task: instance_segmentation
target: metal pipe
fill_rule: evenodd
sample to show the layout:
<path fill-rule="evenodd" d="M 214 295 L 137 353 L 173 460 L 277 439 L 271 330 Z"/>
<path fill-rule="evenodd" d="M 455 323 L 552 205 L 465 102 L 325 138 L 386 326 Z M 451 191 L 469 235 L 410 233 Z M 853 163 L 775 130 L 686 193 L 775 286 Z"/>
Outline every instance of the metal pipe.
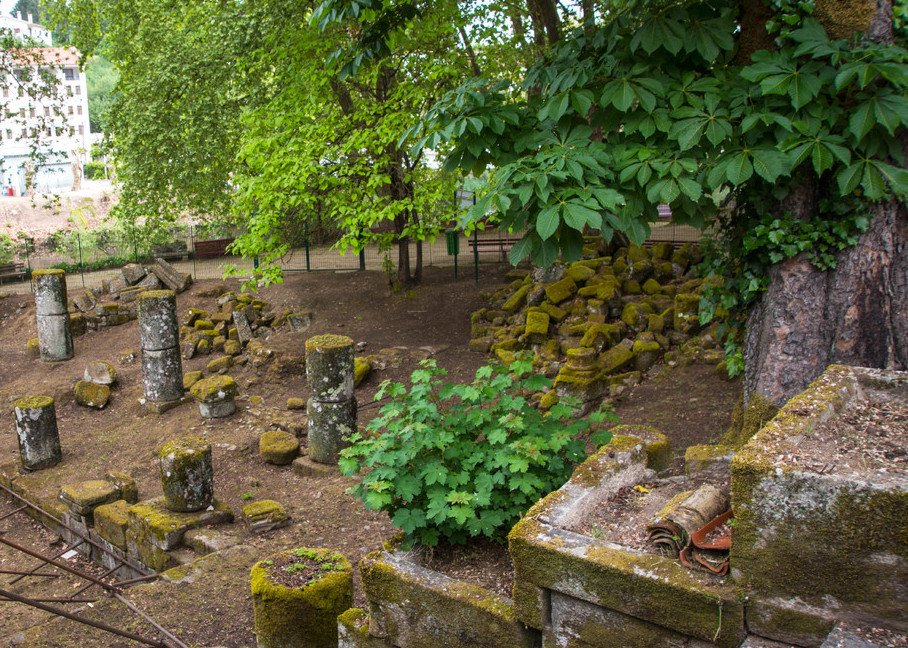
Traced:
<path fill-rule="evenodd" d="M 85 539 L 84 538 L 76 543 L 65 547 L 55 555 L 51 556 L 51 560 L 55 560 L 84 543 Z M 39 575 L 36 573 L 47 565 L 47 563 L 42 563 L 32 569 L 27 575 Z M 23 576 L 11 580 L 10 585 L 14 584 L 25 577 Z"/>
<path fill-rule="evenodd" d="M 64 617 L 126 638 L 131 639 L 156 648 L 171 648 L 164 643 L 148 639 L 134 633 L 117 629 L 100 622 L 84 618 L 68 612 L 62 609 L 35 601 L 8 591 L 0 589 L 0 596 Z"/>
<path fill-rule="evenodd" d="M 160 575 L 156 573 L 152 574 L 122 581 L 118 581 L 111 584 L 115 587 L 119 587 L 140 582 L 144 582 L 157 579 Z"/>
<path fill-rule="evenodd" d="M 168 639 L 175 643 L 180 648 L 189 648 L 189 647 L 157 623 L 146 614 L 121 595 L 115 592 L 113 596 L 125 605 L 132 611 L 143 618 L 148 623 L 161 633 Z"/>
<path fill-rule="evenodd" d="M 4 570 L 0 569 L 0 574 L 20 575 L 27 576 L 47 577 L 52 578 L 56 578 L 60 576 L 57 574 L 44 574 L 13 570 Z"/>
<path fill-rule="evenodd" d="M 27 506 L 23 506 L 17 509 L 16 509 L 9 513 L 0 516 L 0 521 L 1 521 L 16 514 L 17 513 L 22 511 L 28 508 Z"/>
<path fill-rule="evenodd" d="M 109 591 L 115 591 L 114 587 L 107 583 L 90 575 L 80 572 L 80 571 L 65 564 L 49 558 L 16 543 L 6 539 L 0 536 L 0 543 L 4 544 L 29 555 L 44 561 L 49 564 L 74 574 L 87 580 L 91 581 Z"/>

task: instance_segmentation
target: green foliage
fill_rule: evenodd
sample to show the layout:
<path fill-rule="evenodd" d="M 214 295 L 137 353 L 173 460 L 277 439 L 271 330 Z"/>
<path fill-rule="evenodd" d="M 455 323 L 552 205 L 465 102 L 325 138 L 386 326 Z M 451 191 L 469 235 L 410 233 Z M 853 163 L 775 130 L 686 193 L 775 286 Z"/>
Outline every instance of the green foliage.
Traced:
<path fill-rule="evenodd" d="M 616 230 L 641 243 L 662 202 L 670 205 L 677 222 L 718 225 L 722 244 L 708 269 L 725 277 L 719 288 L 707 293 L 704 320 L 715 314 L 729 317 L 728 331 L 738 330 L 744 311 L 766 286 L 769 265 L 803 251 L 822 269 L 832 267 L 835 252 L 852 243 L 867 224 L 868 205 L 876 201 L 906 198 L 908 186 L 902 143 L 908 121 L 908 72 L 905 49 L 864 40 L 831 41 L 820 23 L 808 16 L 813 3 L 778 1 L 771 28 L 780 48 L 755 53 L 749 66 L 736 65 L 736 41 L 740 33 L 736 2 L 679 2 L 622 13 L 602 26 L 577 31 L 528 70 L 516 96 L 506 82 L 472 81 L 445 95 L 407 135 L 418 139 L 414 153 L 425 147 L 452 146 L 445 165 L 476 173 L 491 167 L 491 181 L 465 220 L 472 227 L 492 209 L 503 227 L 528 231 L 510 253 L 514 263 L 529 256 L 538 265 L 578 258 L 582 232 L 593 230 L 610 240 Z M 815 214 L 795 213 L 785 206 L 799 189 L 808 185 L 817 197 Z"/>
<path fill-rule="evenodd" d="M 109 60 L 101 56 L 93 56 L 85 68 L 88 99 L 88 106 L 91 132 L 96 133 L 104 132 L 107 114 L 115 100 L 115 89 L 119 75 Z"/>
<path fill-rule="evenodd" d="M 100 162 L 88 162 L 83 165 L 83 173 L 87 179 L 101 179 L 106 177 L 106 169 L 104 164 Z"/>
<path fill-rule="evenodd" d="M 15 241 L 7 233 L 0 233 L 0 263 L 9 263 L 14 261 L 19 247 Z"/>
<path fill-rule="evenodd" d="M 574 464 L 584 459 L 584 443 L 576 437 L 589 428 L 589 421 L 571 420 L 571 403 L 560 403 L 544 414 L 527 401 L 529 395 L 552 385 L 546 377 L 532 373 L 532 362 L 521 358 L 508 368 L 496 365 L 480 367 L 472 384 L 456 385 L 442 381 L 446 372 L 429 359 L 412 373 L 409 388 L 405 384 L 384 382 L 375 399 L 390 398 L 364 434 L 354 433 L 351 446 L 341 452 L 340 466 L 344 475 L 362 474 L 362 482 L 350 490 L 370 508 L 385 511 L 410 540 L 433 546 L 442 538 L 455 544 L 478 534 L 499 539 L 539 497 L 561 486 L 571 474 Z M 598 423 L 611 416 L 604 410 L 589 418 Z M 611 436 L 605 431 L 593 436 L 598 443 L 606 443 Z"/>

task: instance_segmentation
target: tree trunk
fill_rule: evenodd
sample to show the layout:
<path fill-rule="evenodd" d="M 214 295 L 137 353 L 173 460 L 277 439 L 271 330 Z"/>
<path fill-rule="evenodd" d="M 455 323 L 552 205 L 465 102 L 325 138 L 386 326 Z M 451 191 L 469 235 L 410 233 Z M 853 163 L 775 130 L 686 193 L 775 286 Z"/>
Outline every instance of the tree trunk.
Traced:
<path fill-rule="evenodd" d="M 759 393 L 780 406 L 805 388 L 830 364 L 836 363 L 878 368 L 908 369 L 908 210 L 899 202 L 874 203 L 870 208 L 871 223 L 856 245 L 837 253 L 835 270 L 823 272 L 812 266 L 803 253 L 770 268 L 770 286 L 748 315 L 744 353 L 745 367 L 744 386 L 746 403 L 751 394 Z M 887 0 L 867 0 L 877 10 L 867 34 L 878 42 L 891 42 L 891 3 Z M 796 215 L 804 216 L 816 209 L 813 182 L 807 181 L 786 206 Z"/>

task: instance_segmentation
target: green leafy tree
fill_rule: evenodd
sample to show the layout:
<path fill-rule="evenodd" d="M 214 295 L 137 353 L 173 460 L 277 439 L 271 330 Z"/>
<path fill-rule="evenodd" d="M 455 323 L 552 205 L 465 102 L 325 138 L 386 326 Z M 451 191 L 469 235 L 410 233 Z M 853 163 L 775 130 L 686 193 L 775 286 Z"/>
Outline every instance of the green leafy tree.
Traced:
<path fill-rule="evenodd" d="M 408 135 L 421 138 L 414 151 L 450 144 L 446 166 L 476 172 L 491 167 L 491 182 L 467 220 L 468 228 L 494 208 L 502 225 L 527 233 L 510 253 L 513 263 L 529 256 L 538 265 L 579 258 L 583 233 L 597 232 L 610 241 L 616 234 L 641 244 L 657 214 L 657 204 L 668 203 L 679 221 L 719 227 L 711 270 L 724 277 L 703 301 L 703 319 L 722 318 L 732 367 L 745 366 L 746 393 L 758 392 L 780 403 L 804 387 L 830 362 L 902 367 L 908 366 L 908 266 L 901 251 L 908 242 L 903 202 L 908 186 L 902 146 L 908 114 L 905 49 L 892 43 L 891 16 L 871 2 L 839 16 L 836 3 L 772 1 L 768 11 L 758 2 L 637 2 L 571 32 L 530 68 L 515 93 L 508 81 L 471 80 L 442 99 Z M 355 51 L 366 56 L 378 48 L 366 41 Z"/>
<path fill-rule="evenodd" d="M 113 104 L 115 96 L 114 91 L 119 76 L 109 60 L 101 56 L 95 56 L 86 64 L 86 77 L 90 125 L 90 131 L 98 133 L 103 132 L 107 114 Z"/>

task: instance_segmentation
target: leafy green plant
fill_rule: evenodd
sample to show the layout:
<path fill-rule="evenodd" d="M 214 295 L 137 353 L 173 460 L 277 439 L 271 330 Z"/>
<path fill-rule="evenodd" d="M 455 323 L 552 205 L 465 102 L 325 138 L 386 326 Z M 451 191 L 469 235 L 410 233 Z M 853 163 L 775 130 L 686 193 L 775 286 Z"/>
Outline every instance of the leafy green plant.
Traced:
<path fill-rule="evenodd" d="M 527 400 L 530 394 L 551 386 L 550 379 L 532 373 L 532 362 L 520 358 L 508 368 L 495 364 L 480 368 L 473 383 L 457 385 L 442 381 L 447 372 L 430 359 L 411 374 L 410 386 L 384 381 L 375 399 L 390 398 L 364 434 L 354 433 L 351 446 L 341 452 L 340 467 L 344 475 L 362 474 L 362 482 L 350 490 L 370 508 L 388 512 L 394 525 L 406 533 L 409 543 L 416 541 L 433 547 L 443 538 L 452 543 L 461 543 L 478 534 L 498 539 L 544 494 L 561 486 L 570 475 L 575 464 L 584 458 L 584 444 L 577 436 L 607 419 L 614 419 L 609 410 L 600 410 L 585 420 L 569 420 L 575 403 L 566 398 L 547 412 L 540 412 Z M 591 437 L 598 443 L 606 443 L 612 435 L 600 430 Z"/>

